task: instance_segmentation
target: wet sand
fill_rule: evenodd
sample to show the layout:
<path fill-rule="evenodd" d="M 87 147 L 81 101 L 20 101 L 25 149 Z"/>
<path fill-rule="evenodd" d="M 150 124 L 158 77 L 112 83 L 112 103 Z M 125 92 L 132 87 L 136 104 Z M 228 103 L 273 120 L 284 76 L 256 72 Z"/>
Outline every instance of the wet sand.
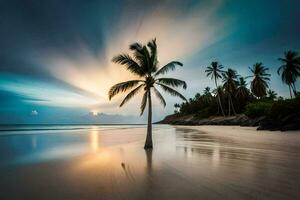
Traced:
<path fill-rule="evenodd" d="M 229 126 L 170 126 L 154 125 L 154 149 L 150 151 L 143 151 L 146 127 L 122 127 L 107 129 L 96 127 L 82 130 L 39 133 L 32 132 L 25 134 L 4 135 L 0 136 L 0 200 L 25 199 L 70 199 L 74 200 L 83 199 L 176 199 L 300 199 L 300 132 L 279 132 L 257 131 L 253 128 L 249 128 Z"/>

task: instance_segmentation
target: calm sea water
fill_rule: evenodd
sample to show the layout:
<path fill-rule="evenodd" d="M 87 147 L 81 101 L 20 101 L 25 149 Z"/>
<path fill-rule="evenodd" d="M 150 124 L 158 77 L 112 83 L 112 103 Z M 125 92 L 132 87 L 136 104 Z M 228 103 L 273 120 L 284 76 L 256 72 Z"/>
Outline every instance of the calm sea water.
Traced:
<path fill-rule="evenodd" d="M 176 127 L 165 125 L 153 125 L 154 150 L 145 152 L 143 148 L 145 138 L 146 126 L 142 125 L 109 125 L 104 126 L 86 125 L 42 125 L 38 126 L 0 126 L 0 199 L 70 199 L 74 200 L 83 199 L 223 199 L 299 199 L 300 171 L 300 134 L 262 133 L 238 127 L 206 127 L 205 131 L 190 127 Z"/>

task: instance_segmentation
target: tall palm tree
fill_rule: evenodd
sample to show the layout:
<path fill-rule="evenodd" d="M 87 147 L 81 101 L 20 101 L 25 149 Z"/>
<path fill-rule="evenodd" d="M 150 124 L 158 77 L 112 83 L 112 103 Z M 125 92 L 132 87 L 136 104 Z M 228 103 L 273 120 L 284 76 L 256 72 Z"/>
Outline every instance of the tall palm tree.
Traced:
<path fill-rule="evenodd" d="M 298 53 L 294 51 L 288 51 L 284 53 L 284 58 L 279 58 L 278 60 L 282 62 L 282 64 L 277 71 L 278 74 L 280 75 L 281 72 L 281 78 L 283 82 L 289 86 L 289 90 L 291 98 L 292 98 L 292 94 L 291 89 L 292 87 L 295 97 L 297 93 L 295 82 L 300 75 L 300 56 L 298 56 Z"/>
<path fill-rule="evenodd" d="M 237 80 L 236 80 L 238 76 L 236 71 L 232 69 L 229 68 L 228 70 L 223 73 L 223 83 L 224 81 L 223 87 L 227 95 L 228 99 L 228 114 L 230 117 L 231 113 L 231 107 L 234 114 L 234 115 L 236 114 L 232 99 L 232 96 L 235 94 L 237 86 Z"/>
<path fill-rule="evenodd" d="M 206 76 L 209 77 L 210 75 L 211 79 L 215 79 L 214 80 L 216 88 L 218 88 L 217 79 L 223 78 L 222 77 L 223 70 L 223 66 L 217 62 L 212 62 L 211 65 L 206 68 L 205 73 L 206 71 Z M 222 105 L 221 101 L 220 96 L 221 95 L 217 94 L 218 103 L 221 109 L 222 115 L 225 116 Z M 218 90 L 215 91 L 218 92 Z"/>
<path fill-rule="evenodd" d="M 111 87 L 108 94 L 110 100 L 119 93 L 128 91 L 128 90 L 132 89 L 127 95 L 121 103 L 120 107 L 126 103 L 133 97 L 141 91 L 143 92 L 143 96 L 141 106 L 141 115 L 142 115 L 148 101 L 148 116 L 147 135 L 145 144 L 144 148 L 149 149 L 153 148 L 152 139 L 152 107 L 151 92 L 153 91 L 162 104 L 165 106 L 166 104 L 165 100 L 161 94 L 154 86 L 159 86 L 163 90 L 173 96 L 177 96 L 186 101 L 186 98 L 181 94 L 171 87 L 183 87 L 185 90 L 187 86 L 185 82 L 181 80 L 173 78 L 165 78 L 159 77 L 169 71 L 174 70 L 176 66 L 182 66 L 182 63 L 177 61 L 173 61 L 164 66 L 159 68 L 157 56 L 157 49 L 156 40 L 154 39 L 147 43 L 147 45 L 143 45 L 139 43 L 134 43 L 129 46 L 129 49 L 133 52 L 133 57 L 127 54 L 121 54 L 116 56 L 111 60 L 114 62 L 123 65 L 129 71 L 141 79 L 131 80 L 119 83 Z"/>
<path fill-rule="evenodd" d="M 247 84 L 244 78 L 242 77 L 239 78 L 238 86 L 236 92 L 236 97 L 239 99 L 244 100 L 248 98 L 249 96 L 249 91 L 247 87 Z"/>
<path fill-rule="evenodd" d="M 261 63 L 255 63 L 252 68 L 249 68 L 251 72 L 253 75 L 247 77 L 247 78 L 252 77 L 253 79 L 251 83 L 251 91 L 253 94 L 254 95 L 259 98 L 263 97 L 266 95 L 266 91 L 268 87 L 268 81 L 270 81 L 270 80 L 269 76 L 271 75 L 266 72 L 270 69 L 263 66 L 263 63 L 259 62 Z"/>
<path fill-rule="evenodd" d="M 267 91 L 267 95 L 268 99 L 269 99 L 273 100 L 277 98 L 277 93 L 274 91 L 270 89 Z"/>

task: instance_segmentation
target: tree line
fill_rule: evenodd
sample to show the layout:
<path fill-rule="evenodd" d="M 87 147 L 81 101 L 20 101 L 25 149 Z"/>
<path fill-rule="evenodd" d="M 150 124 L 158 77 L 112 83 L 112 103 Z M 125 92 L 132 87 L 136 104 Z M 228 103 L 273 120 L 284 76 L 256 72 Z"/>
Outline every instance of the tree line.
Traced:
<path fill-rule="evenodd" d="M 193 114 L 197 113 L 200 117 L 207 117 L 213 115 L 235 115 L 244 111 L 247 104 L 256 101 L 263 101 L 279 99 L 284 99 L 281 97 L 277 97 L 277 93 L 269 88 L 270 76 L 268 67 L 264 66 L 264 64 L 260 62 L 256 63 L 248 69 L 252 75 L 245 77 L 240 76 L 237 71 L 231 68 L 225 69 L 223 65 L 215 61 L 205 68 L 205 72 L 207 77 L 211 78 L 214 82 L 215 88 L 211 91 L 210 87 L 206 87 L 202 95 L 198 92 L 193 99 L 192 97 L 186 102 L 179 104 L 177 103 L 174 105 L 175 109 L 175 113 L 189 114 Z M 283 57 L 278 59 L 281 64 L 278 69 L 277 72 L 281 77 L 283 83 L 287 85 L 291 99 L 299 96 L 299 92 L 297 92 L 296 83 L 297 79 L 300 75 L 300 57 L 296 51 L 286 51 Z M 246 80 L 250 80 L 250 88 L 249 88 Z M 219 80 L 223 81 L 220 85 L 218 84 Z"/>

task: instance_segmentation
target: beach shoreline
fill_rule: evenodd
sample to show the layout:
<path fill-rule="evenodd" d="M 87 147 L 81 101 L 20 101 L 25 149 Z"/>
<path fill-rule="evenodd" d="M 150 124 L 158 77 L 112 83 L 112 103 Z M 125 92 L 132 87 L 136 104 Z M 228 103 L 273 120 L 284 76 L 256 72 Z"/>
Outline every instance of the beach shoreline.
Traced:
<path fill-rule="evenodd" d="M 299 170 L 300 134 L 296 131 L 288 131 L 283 133 L 278 131 L 256 131 L 255 127 L 223 126 L 188 126 L 154 125 L 153 133 L 154 149 L 146 152 L 143 148 L 146 132 L 146 127 L 132 128 L 116 127 L 116 129 L 105 129 L 92 126 L 87 129 L 75 131 L 67 130 L 63 133 L 54 131 L 50 133 L 6 135 L 0 138 L 0 174 L 1 178 L 0 183 L 1 188 L 0 199 L 79 199 L 100 199 L 178 199 L 247 199 L 298 199 L 300 195 L 297 185 L 300 181 Z"/>

